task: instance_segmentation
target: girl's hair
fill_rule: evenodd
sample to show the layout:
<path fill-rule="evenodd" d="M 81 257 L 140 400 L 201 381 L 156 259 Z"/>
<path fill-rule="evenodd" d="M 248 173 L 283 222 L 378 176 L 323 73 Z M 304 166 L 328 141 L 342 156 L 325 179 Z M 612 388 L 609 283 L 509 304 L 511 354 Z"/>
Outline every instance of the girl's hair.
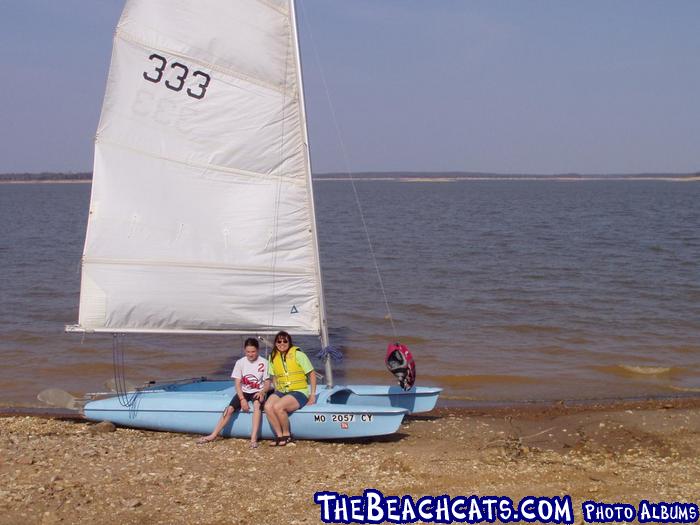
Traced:
<path fill-rule="evenodd" d="M 281 337 L 288 339 L 290 349 L 294 345 L 291 337 L 288 332 L 284 331 L 279 331 L 275 336 L 273 343 L 273 347 L 272 351 L 270 355 L 270 363 L 273 360 L 278 352 L 276 345 L 277 340 Z"/>
<path fill-rule="evenodd" d="M 250 346 L 252 346 L 256 348 L 257 349 L 259 349 L 259 345 L 258 341 L 254 338 L 249 338 L 245 340 L 244 344 L 244 348 Z"/>

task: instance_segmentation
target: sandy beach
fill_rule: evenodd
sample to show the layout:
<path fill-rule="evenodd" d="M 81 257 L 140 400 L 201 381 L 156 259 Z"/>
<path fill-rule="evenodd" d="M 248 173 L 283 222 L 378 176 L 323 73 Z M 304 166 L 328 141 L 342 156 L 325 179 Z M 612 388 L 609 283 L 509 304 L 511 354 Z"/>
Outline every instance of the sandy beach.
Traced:
<path fill-rule="evenodd" d="M 640 500 L 697 502 L 700 491 L 700 399 L 667 400 L 572 406 L 565 404 L 478 409 L 440 408 L 427 415 L 408 417 L 397 435 L 372 440 L 348 442 L 303 442 L 277 449 L 262 441 L 260 448 L 251 451 L 246 440 L 222 439 L 207 445 L 195 445 L 195 436 L 128 429 L 64 418 L 6 413 L 0 420 L 0 523 L 320 523 L 320 508 L 312 499 L 317 490 L 360 496 L 366 488 L 378 489 L 385 495 L 412 495 L 414 499 L 427 495 L 505 495 L 516 501 L 526 496 L 572 496 L 576 523 L 582 523 L 581 503 L 589 499 L 638 505 Z"/>

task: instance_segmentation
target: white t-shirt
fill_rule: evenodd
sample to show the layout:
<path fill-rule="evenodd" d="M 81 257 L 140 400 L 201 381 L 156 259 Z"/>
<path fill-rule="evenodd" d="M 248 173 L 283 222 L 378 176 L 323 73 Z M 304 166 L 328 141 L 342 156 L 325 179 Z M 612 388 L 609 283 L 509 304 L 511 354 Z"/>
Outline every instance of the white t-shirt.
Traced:
<path fill-rule="evenodd" d="M 250 362 L 247 357 L 244 356 L 237 361 L 232 372 L 231 377 L 235 379 L 240 379 L 242 391 L 246 393 L 255 393 L 262 390 L 264 381 L 269 378 L 268 362 L 266 359 L 259 356 L 254 362 Z"/>

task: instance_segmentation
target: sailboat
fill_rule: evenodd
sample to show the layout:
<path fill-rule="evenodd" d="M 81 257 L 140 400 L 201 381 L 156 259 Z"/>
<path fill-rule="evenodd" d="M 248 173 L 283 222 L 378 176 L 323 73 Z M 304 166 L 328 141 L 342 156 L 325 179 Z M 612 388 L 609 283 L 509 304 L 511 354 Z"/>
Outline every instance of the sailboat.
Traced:
<path fill-rule="evenodd" d="M 67 327 L 70 332 L 128 334 L 229 334 L 265 336 L 283 329 L 295 335 L 318 335 L 324 348 L 329 344 L 320 265 L 294 0 L 128 0 L 116 29 L 109 76 L 96 138 L 92 191 L 82 267 L 78 324 Z M 325 357 L 325 387 L 319 387 L 316 404 L 295 411 L 289 420 L 297 439 L 332 439 L 382 435 L 396 432 L 406 413 L 432 410 L 442 389 L 438 388 L 334 384 L 330 356 Z M 90 401 L 82 408 L 86 417 L 141 428 L 209 434 L 233 394 L 232 382 L 201 379 L 150 385 Z M 238 412 L 222 433 L 226 436 L 249 436 L 251 415 Z M 274 437 L 264 417 L 261 437 Z"/>

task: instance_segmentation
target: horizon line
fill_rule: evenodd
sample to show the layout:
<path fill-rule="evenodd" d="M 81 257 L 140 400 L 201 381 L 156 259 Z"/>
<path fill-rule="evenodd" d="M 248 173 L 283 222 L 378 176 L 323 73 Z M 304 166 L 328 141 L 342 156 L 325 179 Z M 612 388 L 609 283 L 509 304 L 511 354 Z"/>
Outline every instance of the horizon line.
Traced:
<path fill-rule="evenodd" d="M 316 173 L 312 173 L 312 177 L 317 178 L 349 179 L 354 178 L 430 178 L 434 177 L 441 178 L 563 178 L 571 179 L 584 178 L 679 178 L 700 177 L 700 171 L 688 172 L 665 172 L 655 171 L 631 173 L 596 173 L 574 172 L 546 173 L 509 173 L 453 170 L 443 171 L 432 171 L 418 170 L 404 171 L 400 170 L 374 171 L 367 170 L 355 172 L 341 171 L 332 171 Z M 82 179 L 92 178 L 92 171 L 77 172 L 73 171 L 43 171 L 41 172 L 14 172 L 0 173 L 0 179 L 58 178 L 63 179 L 75 178 Z"/>

